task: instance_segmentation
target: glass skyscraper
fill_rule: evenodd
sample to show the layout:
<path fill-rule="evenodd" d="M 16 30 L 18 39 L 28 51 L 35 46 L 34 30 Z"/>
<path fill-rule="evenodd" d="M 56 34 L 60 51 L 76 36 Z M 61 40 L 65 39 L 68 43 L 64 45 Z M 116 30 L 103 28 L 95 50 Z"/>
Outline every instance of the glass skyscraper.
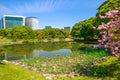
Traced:
<path fill-rule="evenodd" d="M 2 26 L 4 29 L 7 28 L 11 28 L 15 26 L 24 26 L 25 24 L 25 17 L 24 16 L 20 16 L 8 15 L 4 15 L 2 19 L 2 24 L 3 22 Z"/>

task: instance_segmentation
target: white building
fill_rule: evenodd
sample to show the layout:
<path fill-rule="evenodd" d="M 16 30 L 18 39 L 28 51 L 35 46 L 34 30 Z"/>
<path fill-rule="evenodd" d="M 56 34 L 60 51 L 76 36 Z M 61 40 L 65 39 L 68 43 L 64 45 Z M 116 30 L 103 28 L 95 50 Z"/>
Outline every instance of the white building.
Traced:
<path fill-rule="evenodd" d="M 38 18 L 34 17 L 26 17 L 25 20 L 25 25 L 28 26 L 29 26 L 34 30 L 39 28 L 39 23 Z"/>

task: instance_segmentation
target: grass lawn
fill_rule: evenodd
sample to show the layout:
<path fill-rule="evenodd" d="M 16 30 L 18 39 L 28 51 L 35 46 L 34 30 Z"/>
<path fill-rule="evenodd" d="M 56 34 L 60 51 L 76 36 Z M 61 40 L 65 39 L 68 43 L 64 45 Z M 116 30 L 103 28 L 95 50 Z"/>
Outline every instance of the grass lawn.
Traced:
<path fill-rule="evenodd" d="M 46 80 L 46 78 L 42 76 L 42 75 L 46 73 L 49 74 L 54 74 L 56 75 L 55 79 L 51 79 L 54 80 L 120 80 L 120 58 L 115 57 L 111 55 L 108 55 L 106 51 L 102 50 L 86 49 L 87 50 L 83 50 L 72 53 L 69 55 L 60 56 L 60 55 L 48 58 L 40 57 L 41 58 L 23 59 L 20 61 L 23 63 L 20 63 L 28 66 L 28 67 L 37 68 L 35 69 L 41 73 L 39 73 L 26 69 L 17 65 L 11 64 L 10 63 L 6 64 L 0 64 L 0 80 Z M 78 74 L 80 75 L 75 75 Z"/>
<path fill-rule="evenodd" d="M 46 80 L 43 76 L 33 71 L 31 71 L 27 69 L 25 69 L 16 65 L 10 64 L 0 64 L 0 80 Z"/>

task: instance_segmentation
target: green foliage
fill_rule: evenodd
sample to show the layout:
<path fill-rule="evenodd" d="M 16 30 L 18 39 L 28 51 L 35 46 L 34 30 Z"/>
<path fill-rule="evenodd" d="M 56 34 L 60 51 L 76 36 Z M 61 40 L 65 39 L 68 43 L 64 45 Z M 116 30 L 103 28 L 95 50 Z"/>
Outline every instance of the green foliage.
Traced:
<path fill-rule="evenodd" d="M 64 36 L 64 38 L 69 38 L 70 36 L 70 32 L 71 34 L 70 30 L 62 30 L 62 32 Z"/>
<path fill-rule="evenodd" d="M 30 39 L 34 38 L 34 34 L 33 30 L 29 27 L 27 26 L 23 26 L 21 29 L 21 38 L 24 39 Z"/>
<path fill-rule="evenodd" d="M 98 16 L 99 15 L 104 15 L 106 11 L 107 12 L 111 10 L 114 10 L 115 8 L 120 7 L 120 0 L 107 0 L 101 4 L 98 8 L 98 11 L 96 15 Z"/>
<path fill-rule="evenodd" d="M 96 13 L 96 19 L 94 23 L 96 27 L 97 26 L 103 23 L 107 23 L 110 19 L 101 19 L 100 20 L 99 15 L 105 15 L 105 13 L 111 10 L 115 10 L 113 9 L 120 7 L 120 0 L 107 0 L 101 4 L 98 8 L 97 10 L 99 11 Z"/>
<path fill-rule="evenodd" d="M 30 39 L 37 39 L 39 41 L 46 40 L 44 39 L 51 40 L 56 38 L 60 39 L 69 38 L 70 36 L 70 30 L 66 30 L 55 28 L 47 28 L 43 29 L 33 30 L 29 27 L 27 26 L 16 26 L 12 28 L 2 29 L 0 29 L 0 39 L 7 38 L 8 39 L 12 39 L 13 41 L 17 41 L 21 39 L 25 41 L 25 42 L 29 40 L 30 42 Z"/>
<path fill-rule="evenodd" d="M 45 39 L 45 36 L 44 31 L 39 29 L 40 30 L 36 30 L 34 31 L 35 35 L 35 38 L 39 40 L 37 41 L 42 41 L 40 40 Z"/>
<path fill-rule="evenodd" d="M 104 61 L 100 63 L 97 64 L 96 67 L 90 68 L 92 69 L 88 72 L 86 72 L 87 76 L 93 76 L 96 77 L 94 76 L 101 77 L 106 80 L 107 78 L 107 80 L 111 80 L 112 78 L 116 80 L 119 80 L 120 78 L 120 59 L 116 57 L 110 56 L 112 57 L 109 57 Z"/>
<path fill-rule="evenodd" d="M 56 28 L 46 28 L 44 29 L 35 30 L 35 32 L 34 30 L 35 36 L 39 41 L 43 39 L 46 39 L 51 40 L 55 38 L 60 38 L 58 39 L 64 38 L 68 38 L 70 34 L 70 31 L 68 30 L 64 30 Z"/>
<path fill-rule="evenodd" d="M 34 33 L 32 29 L 30 27 L 24 26 L 20 26 L 22 27 L 17 27 L 9 28 L 5 30 L 6 32 L 6 37 L 10 39 L 14 39 L 12 40 L 15 41 L 18 39 L 26 39 L 24 40 L 29 39 L 30 39 L 34 37 Z"/>
<path fill-rule="evenodd" d="M 9 40 L 10 38 L 11 40 L 12 36 L 11 32 L 12 34 L 12 28 L 9 28 L 5 30 L 6 32 L 6 36 Z"/>
<path fill-rule="evenodd" d="M 6 35 L 5 30 L 0 28 L 0 39 L 3 39 L 5 36 Z"/>
<path fill-rule="evenodd" d="M 93 39 L 96 37 L 97 37 L 98 33 L 97 35 L 98 31 L 94 29 L 93 30 L 94 25 L 95 24 L 93 24 L 95 19 L 97 18 L 95 17 L 93 17 L 86 20 L 82 21 L 81 21 L 75 24 L 72 29 L 71 34 L 74 38 L 75 37 L 84 38 L 84 40 Z"/>
<path fill-rule="evenodd" d="M 77 37 L 87 39 L 85 40 L 90 39 L 99 38 L 100 36 L 99 31 L 94 30 L 93 27 L 96 26 L 96 27 L 101 24 L 103 23 L 107 23 L 110 19 L 101 19 L 100 20 L 99 15 L 104 15 L 105 13 L 106 12 L 107 12 L 114 9 L 118 7 L 120 7 L 120 0 L 107 0 L 101 4 L 98 9 L 98 12 L 97 12 L 95 17 L 90 18 L 83 21 L 81 21 L 75 24 L 73 27 L 71 34 L 73 37 Z"/>

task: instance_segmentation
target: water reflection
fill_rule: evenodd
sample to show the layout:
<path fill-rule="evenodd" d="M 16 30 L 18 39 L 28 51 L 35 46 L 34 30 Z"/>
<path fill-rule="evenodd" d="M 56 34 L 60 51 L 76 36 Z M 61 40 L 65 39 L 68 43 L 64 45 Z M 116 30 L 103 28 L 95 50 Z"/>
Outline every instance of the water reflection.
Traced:
<path fill-rule="evenodd" d="M 68 54 L 72 52 L 73 51 L 75 51 L 82 47 L 88 47 L 92 45 L 88 44 L 80 43 L 72 42 L 54 42 L 50 43 L 46 43 L 32 44 L 25 44 L 13 45 L 5 46 L 1 47 L 4 48 L 4 51 L 1 52 L 0 50 L 0 60 L 6 59 L 7 60 L 17 60 L 23 58 L 30 58 L 42 56 L 48 57 L 50 56 Z"/>
<path fill-rule="evenodd" d="M 41 55 L 47 57 L 56 55 L 60 55 L 65 54 L 63 55 L 71 53 L 71 50 L 69 49 L 61 49 L 59 50 L 55 50 L 51 52 L 46 51 L 42 50 L 39 51 L 39 55 Z"/>

